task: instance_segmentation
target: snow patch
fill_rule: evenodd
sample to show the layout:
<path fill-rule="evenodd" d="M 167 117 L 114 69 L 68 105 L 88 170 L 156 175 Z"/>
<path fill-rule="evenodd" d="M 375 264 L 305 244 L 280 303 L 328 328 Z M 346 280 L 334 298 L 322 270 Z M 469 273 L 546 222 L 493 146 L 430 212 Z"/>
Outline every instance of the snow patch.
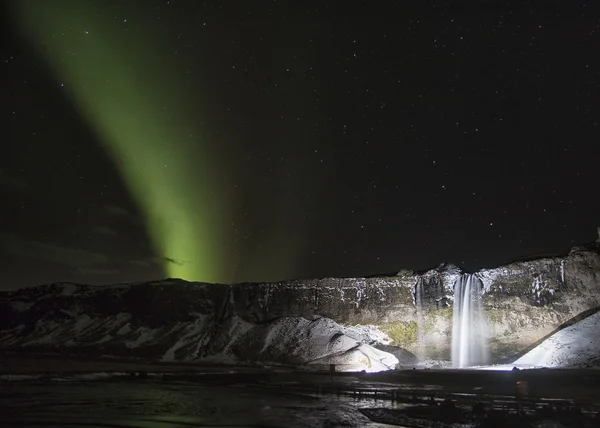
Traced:
<path fill-rule="evenodd" d="M 92 318 L 88 315 L 87 314 L 83 314 L 78 317 L 76 322 L 73 328 L 75 332 L 80 332 L 86 329 L 93 322 Z"/>
<path fill-rule="evenodd" d="M 381 331 L 379 327 L 375 325 L 357 325 L 351 326 L 341 325 L 342 332 L 346 335 L 361 343 L 368 344 L 378 343 L 388 345 L 392 343 L 392 339 L 385 333 Z"/>
<path fill-rule="evenodd" d="M 197 359 L 200 348 L 200 337 L 204 332 L 205 325 L 204 324 L 204 319 L 201 319 L 194 324 L 186 326 L 187 333 L 180 337 L 178 341 L 165 352 L 161 359 L 163 361 L 176 361 L 176 351 L 191 344 L 195 344 L 197 345 L 194 353 L 188 356 L 189 359 Z"/>
<path fill-rule="evenodd" d="M 361 343 L 363 339 L 372 342 L 367 333 L 368 327 L 363 331 L 357 328 L 343 326 L 328 318 L 323 317 L 310 321 L 301 317 L 283 317 L 268 324 L 254 325 L 241 320 L 232 320 L 228 337 L 221 338 L 227 343 L 220 353 L 233 355 L 243 361 L 251 361 L 265 364 L 320 365 L 334 364 L 339 366 L 340 371 L 378 371 L 394 369 L 399 360 L 392 354 L 378 350 L 367 344 Z"/>
<path fill-rule="evenodd" d="M 58 295 L 65 296 L 70 296 L 74 294 L 78 291 L 79 287 L 75 284 L 67 283 L 63 284 L 62 285 L 62 290 L 60 294 Z"/>
<path fill-rule="evenodd" d="M 130 349 L 132 348 L 136 348 L 145 343 L 153 340 L 158 332 L 154 329 L 142 327 L 135 332 L 140 334 L 139 335 L 136 340 L 130 341 L 125 341 L 125 346 Z"/>
<path fill-rule="evenodd" d="M 483 293 L 486 294 L 490 292 L 492 284 L 496 282 L 496 280 L 499 275 L 499 269 L 484 269 L 486 270 L 481 270 L 476 274 L 481 281 L 483 285 Z"/>
<path fill-rule="evenodd" d="M 104 336 L 99 340 L 93 343 L 97 344 L 100 344 L 108 342 L 113 339 L 113 336 L 112 336 L 108 334 Z"/>
<path fill-rule="evenodd" d="M 10 305 L 11 303 L 12 308 L 18 312 L 22 312 L 30 309 L 34 304 L 34 302 L 15 301 L 11 301 Z"/>
<path fill-rule="evenodd" d="M 22 381 L 35 380 L 41 377 L 40 375 L 35 375 L 13 374 L 5 374 L 0 377 L 1 382 L 2 381 Z"/>
<path fill-rule="evenodd" d="M 124 335 L 130 333 L 132 330 L 130 324 L 131 323 L 127 323 L 121 327 L 117 332 L 116 334 L 119 335 Z"/>
<path fill-rule="evenodd" d="M 60 333 L 59 326 L 60 328 L 60 324 L 53 321 L 37 321 L 34 327 L 34 334 L 32 334 L 33 338 L 29 339 L 30 340 L 24 342 L 24 345 L 39 344 L 51 344 L 57 342 L 57 337 Z"/>
<path fill-rule="evenodd" d="M 390 370 L 394 368 L 399 362 L 395 356 L 386 352 L 378 350 L 368 345 L 363 344 L 351 349 L 345 353 L 328 356 L 318 360 L 309 362 L 309 365 L 322 364 L 336 365 L 337 371 L 352 372 L 364 371 L 370 373 Z"/>
<path fill-rule="evenodd" d="M 65 314 L 69 316 L 74 318 L 78 313 L 74 311 L 70 310 L 62 309 L 60 309 L 60 312 Z"/>

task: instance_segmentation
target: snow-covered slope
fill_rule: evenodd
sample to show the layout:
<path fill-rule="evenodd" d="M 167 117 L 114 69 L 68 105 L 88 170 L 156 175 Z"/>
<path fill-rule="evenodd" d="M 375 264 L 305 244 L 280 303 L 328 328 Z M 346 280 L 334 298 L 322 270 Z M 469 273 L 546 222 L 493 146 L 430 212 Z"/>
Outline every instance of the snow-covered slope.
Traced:
<path fill-rule="evenodd" d="M 378 350 L 368 344 L 364 334 L 364 329 L 357 327 L 345 327 L 327 318 L 319 318 L 311 321 L 301 317 L 284 317 L 265 324 L 253 324 L 235 316 L 223 323 L 215 335 L 215 339 L 209 346 L 208 360 L 218 361 L 239 360 L 249 360 L 259 362 L 275 362 L 293 365 L 325 365 L 336 364 L 337 370 L 348 371 L 361 371 L 374 372 L 393 369 L 400 362 L 392 354 Z"/>
<path fill-rule="evenodd" d="M 578 322 L 555 333 L 536 347 L 515 361 L 515 365 L 542 367 L 586 367 L 593 366 L 600 367 L 600 311 Z"/>
<path fill-rule="evenodd" d="M 398 361 L 392 354 L 375 349 L 369 344 L 390 342 L 388 337 L 373 326 L 345 327 L 328 318 L 316 317 L 312 320 L 295 316 L 254 323 L 243 319 L 228 309 L 228 287 L 217 287 L 180 281 L 165 281 L 156 283 L 101 287 L 92 287 L 73 284 L 56 284 L 9 293 L 0 303 L 0 351 L 11 352 L 46 353 L 103 357 L 133 358 L 154 361 L 200 361 L 273 363 L 298 365 L 319 364 L 337 364 L 339 370 L 356 370 L 377 371 L 393 369 Z"/>

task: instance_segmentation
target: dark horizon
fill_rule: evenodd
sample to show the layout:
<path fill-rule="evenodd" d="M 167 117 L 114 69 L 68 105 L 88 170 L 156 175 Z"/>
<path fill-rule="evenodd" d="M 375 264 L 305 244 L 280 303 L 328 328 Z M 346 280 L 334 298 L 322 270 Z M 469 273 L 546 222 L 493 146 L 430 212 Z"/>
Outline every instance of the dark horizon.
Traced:
<path fill-rule="evenodd" d="M 318 280 L 330 278 L 340 278 L 344 279 L 363 278 L 367 279 L 372 278 L 385 278 L 398 276 L 401 272 L 406 271 L 416 275 L 421 275 L 431 271 L 450 266 L 457 267 L 464 274 L 476 274 L 481 271 L 504 267 L 516 263 L 521 263 L 544 259 L 559 258 L 567 257 L 574 248 L 584 248 L 585 250 L 600 251 L 600 245 L 597 240 L 576 245 L 565 251 L 552 253 L 527 255 L 520 258 L 504 262 L 494 266 L 483 267 L 474 271 L 470 271 L 459 265 L 449 262 L 442 262 L 434 266 L 424 269 L 417 270 L 408 268 L 401 268 L 392 272 L 384 272 L 361 274 L 353 276 L 332 276 L 310 277 L 286 278 L 270 281 L 246 281 L 230 283 L 209 283 L 210 284 L 221 285 L 226 286 L 231 285 L 289 282 L 295 281 Z M 32 288 L 57 284 L 69 284 L 98 287 L 105 287 L 143 283 L 148 283 L 174 281 L 183 281 L 193 283 L 207 283 L 204 281 L 198 281 L 172 277 L 165 277 L 163 278 L 153 278 L 128 282 L 116 282 L 110 283 L 92 282 L 88 283 L 69 280 L 62 280 L 33 284 L 28 284 L 18 287 L 0 289 L 0 292 L 5 291 L 15 291 L 19 289 Z"/>

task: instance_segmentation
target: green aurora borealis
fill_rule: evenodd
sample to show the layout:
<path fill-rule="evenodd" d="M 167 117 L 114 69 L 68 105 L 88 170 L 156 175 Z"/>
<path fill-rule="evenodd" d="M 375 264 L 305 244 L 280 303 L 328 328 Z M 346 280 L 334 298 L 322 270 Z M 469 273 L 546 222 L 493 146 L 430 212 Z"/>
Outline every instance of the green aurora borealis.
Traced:
<path fill-rule="evenodd" d="M 156 55 L 162 44 L 151 25 L 130 22 L 111 13 L 109 4 L 73 1 L 60 10 L 52 1 L 19 1 L 17 10 L 22 33 L 45 58 L 50 65 L 58 83 L 62 84 L 77 108 L 93 129 L 120 172 L 131 195 L 143 214 L 146 228 L 157 253 L 164 259 L 164 271 L 170 277 L 215 282 L 233 281 L 233 270 L 227 267 L 228 226 L 231 222 L 230 200 L 220 159 L 213 152 L 210 142 L 203 139 L 201 119 L 188 112 L 199 112 L 196 101 L 179 82 L 178 75 L 183 71 L 174 59 L 172 63 L 162 61 L 168 54 Z M 133 30 L 127 40 L 115 37 L 115 25 L 126 25 Z"/>
<path fill-rule="evenodd" d="M 447 261 L 472 272 L 540 254 L 564 254 L 577 243 L 595 241 L 600 203 L 584 184 L 597 182 L 600 104 L 595 39 L 599 20 L 576 4 L 537 13 L 508 4 L 498 8 L 433 7 L 429 2 L 348 2 L 141 0 L 12 0 L 5 3 L 3 61 L 3 143 L 0 159 L 0 288 L 63 281 L 96 284 L 139 282 L 168 276 L 219 283 L 269 282 L 289 279 L 368 276 L 408 269 L 422 272 Z"/>

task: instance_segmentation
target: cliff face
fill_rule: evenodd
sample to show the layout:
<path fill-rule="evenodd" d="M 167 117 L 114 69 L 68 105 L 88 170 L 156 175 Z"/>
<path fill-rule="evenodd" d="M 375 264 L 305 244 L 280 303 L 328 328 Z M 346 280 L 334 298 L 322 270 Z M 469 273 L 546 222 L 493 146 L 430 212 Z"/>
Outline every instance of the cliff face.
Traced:
<path fill-rule="evenodd" d="M 384 359 L 388 356 L 370 357 L 372 348 L 357 351 L 363 345 L 390 344 L 407 349 L 424 358 L 449 358 L 452 322 L 453 285 L 463 272 L 454 266 L 445 265 L 422 274 L 404 271 L 393 277 L 356 278 L 330 278 L 258 284 L 215 285 L 173 280 L 136 284 L 96 287 L 71 284 L 56 284 L 0 293 L 0 348 L 6 351 L 29 349 L 157 359 L 186 360 L 214 356 L 232 355 L 239 359 L 285 361 L 285 352 L 311 338 L 319 337 L 320 350 L 308 349 L 293 362 L 314 362 L 346 353 L 349 359 Z M 600 306 L 600 255 L 596 246 L 572 251 L 567 257 L 531 260 L 476 272 L 484 287 L 483 301 L 486 313 L 492 359 L 497 361 L 525 350 L 573 318 L 592 312 Z M 418 317 L 415 301 L 415 286 L 422 283 L 422 308 Z M 296 338 L 283 349 L 277 345 L 290 335 Z"/>
<path fill-rule="evenodd" d="M 287 315 L 310 317 L 315 314 L 328 317 L 344 324 L 373 324 L 390 336 L 395 344 L 427 358 L 449 358 L 452 322 L 453 286 L 462 272 L 453 265 L 444 265 L 422 274 L 404 271 L 393 277 L 377 278 L 332 278 L 265 284 L 245 284 L 232 286 L 233 311 L 248 321 L 263 322 Z M 515 355 L 541 340 L 565 323 L 583 313 L 600 307 L 600 255 L 595 248 L 574 250 L 566 257 L 547 258 L 513 263 L 501 267 L 479 271 L 475 275 L 482 280 L 485 293 L 483 299 L 488 325 L 489 341 L 492 360 L 500 360 Z M 421 326 L 417 323 L 417 309 L 415 303 L 415 286 L 420 281 L 423 287 Z"/>
<path fill-rule="evenodd" d="M 597 251 L 573 251 L 568 257 L 545 259 L 516 263 L 503 267 L 482 272 L 487 288 L 485 303 L 490 331 L 491 346 L 499 356 L 519 352 L 542 340 L 562 325 L 600 308 L 600 257 Z"/>

